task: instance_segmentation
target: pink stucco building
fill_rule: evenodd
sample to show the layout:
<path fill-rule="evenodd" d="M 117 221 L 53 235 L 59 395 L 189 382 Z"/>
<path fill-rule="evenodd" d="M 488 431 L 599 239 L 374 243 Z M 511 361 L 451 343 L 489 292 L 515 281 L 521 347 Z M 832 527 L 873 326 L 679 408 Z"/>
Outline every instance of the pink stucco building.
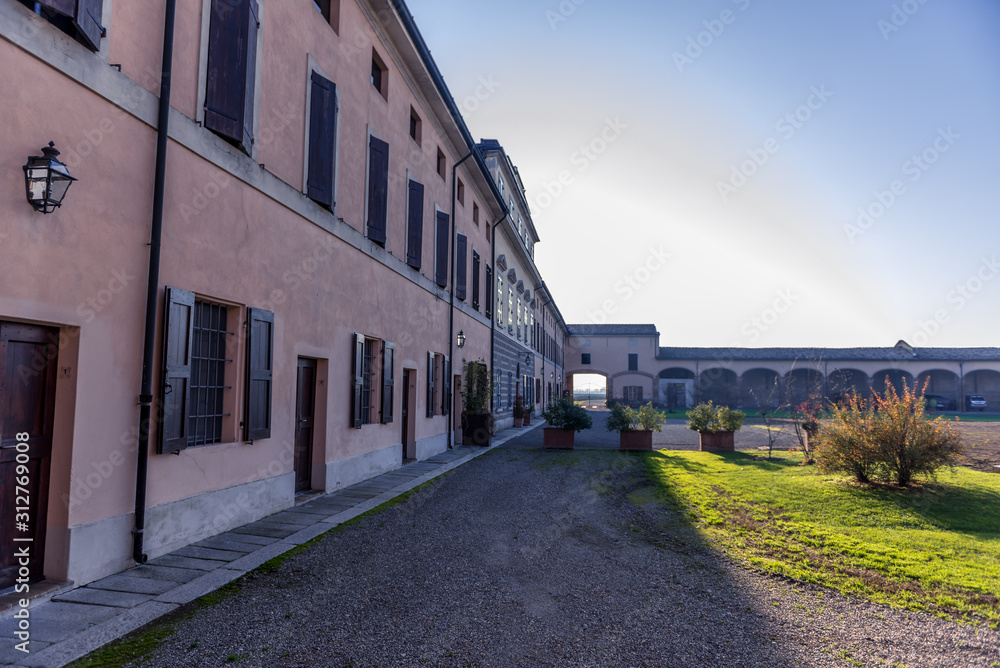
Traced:
<path fill-rule="evenodd" d="M 292 505 L 304 494 L 328 492 L 437 453 L 460 441 L 462 362 L 493 359 L 496 318 L 486 305 L 493 294 L 494 235 L 508 245 L 512 217 L 495 175 L 476 145 L 402 0 L 175 0 L 157 0 L 130 2 L 119 0 L 0 0 L 0 56 L 4 94 L 0 102 L 0 363 L 3 505 L 11 504 L 21 434 L 26 434 L 31 497 L 32 578 L 85 583 Z M 76 179 L 61 208 L 45 216 L 27 205 L 22 165 L 51 140 Z M 528 304 L 562 341 L 564 326 L 532 263 Z M 555 348 L 528 361 L 521 377 L 561 383 Z M 11 583 L 13 527 L 6 513 L 0 534 L 0 590 Z"/>

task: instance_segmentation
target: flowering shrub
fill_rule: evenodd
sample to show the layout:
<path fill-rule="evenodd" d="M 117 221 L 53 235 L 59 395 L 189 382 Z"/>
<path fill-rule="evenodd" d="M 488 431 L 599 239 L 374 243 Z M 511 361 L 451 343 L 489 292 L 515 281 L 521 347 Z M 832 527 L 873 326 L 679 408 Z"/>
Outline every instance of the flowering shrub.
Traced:
<path fill-rule="evenodd" d="M 906 385 L 900 394 L 887 380 L 885 392 L 867 401 L 853 394 L 842 404 L 834 407 L 831 420 L 819 428 L 819 441 L 816 450 L 821 468 L 829 472 L 849 472 L 861 483 L 876 479 L 892 482 L 900 486 L 907 486 L 915 475 L 932 475 L 940 466 L 956 464 L 964 449 L 960 435 L 941 419 L 929 420 L 925 417 L 925 402 L 921 393 Z"/>

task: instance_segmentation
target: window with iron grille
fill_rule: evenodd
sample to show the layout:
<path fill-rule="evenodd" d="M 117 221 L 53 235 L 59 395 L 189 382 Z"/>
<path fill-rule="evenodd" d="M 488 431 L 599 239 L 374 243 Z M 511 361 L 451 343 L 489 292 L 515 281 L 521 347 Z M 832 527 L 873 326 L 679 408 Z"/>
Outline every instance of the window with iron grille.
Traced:
<path fill-rule="evenodd" d="M 361 414 L 362 424 L 370 424 L 373 422 L 372 417 L 372 401 L 374 386 L 374 376 L 376 348 L 374 339 L 367 338 L 364 342 L 364 352 L 362 364 Z"/>
<path fill-rule="evenodd" d="M 222 422 L 229 414 L 224 411 L 225 392 L 231 388 L 225 384 L 227 357 L 227 337 L 231 334 L 227 329 L 228 310 L 226 306 L 196 300 L 194 309 L 191 365 L 188 446 L 196 446 L 222 442 Z"/>

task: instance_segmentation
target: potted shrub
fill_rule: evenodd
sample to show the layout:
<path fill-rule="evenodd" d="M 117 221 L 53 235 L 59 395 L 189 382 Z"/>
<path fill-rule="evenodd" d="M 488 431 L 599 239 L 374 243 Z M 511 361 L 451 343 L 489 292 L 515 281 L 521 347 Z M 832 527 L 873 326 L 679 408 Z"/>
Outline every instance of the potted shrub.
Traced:
<path fill-rule="evenodd" d="M 611 413 L 607 420 L 606 425 L 609 431 L 620 431 L 620 450 L 652 450 L 652 435 L 654 431 L 660 431 L 664 420 L 662 414 L 654 408 L 651 402 L 637 410 L 620 403 L 615 402 L 610 405 Z"/>
<path fill-rule="evenodd" d="M 513 411 L 514 427 L 521 427 L 523 424 L 523 419 L 525 410 L 522 396 L 516 395 Z"/>
<path fill-rule="evenodd" d="M 742 425 L 745 415 L 742 411 L 734 410 L 726 406 L 716 406 L 710 401 L 699 405 L 687 412 L 688 421 L 687 425 L 689 429 L 699 432 L 699 447 L 700 451 L 718 452 L 735 450 L 734 439 L 734 434 Z"/>
<path fill-rule="evenodd" d="M 494 427 L 494 417 L 488 408 L 493 387 L 489 372 L 484 361 L 472 362 L 464 364 L 465 382 L 462 387 L 463 405 L 461 421 L 465 443 L 469 445 L 484 446 L 490 445 Z"/>
<path fill-rule="evenodd" d="M 530 405 L 525 408 L 523 420 L 523 424 L 528 427 L 531 423 L 531 419 L 533 415 L 533 406 Z"/>
<path fill-rule="evenodd" d="M 544 429 L 544 448 L 554 448 L 573 449 L 575 442 L 575 433 L 592 427 L 592 420 L 585 410 L 578 406 L 567 396 L 554 401 L 548 405 L 542 414 L 548 425 Z"/>

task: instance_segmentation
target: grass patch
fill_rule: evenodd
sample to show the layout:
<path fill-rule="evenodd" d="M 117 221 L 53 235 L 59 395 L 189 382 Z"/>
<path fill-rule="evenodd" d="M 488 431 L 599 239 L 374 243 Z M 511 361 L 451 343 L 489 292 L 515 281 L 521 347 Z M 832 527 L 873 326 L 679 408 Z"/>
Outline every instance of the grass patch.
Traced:
<path fill-rule="evenodd" d="M 106 668 L 110 666 L 121 666 L 132 662 L 144 660 L 148 656 L 157 648 L 162 641 L 174 634 L 175 630 L 173 626 L 160 625 L 138 634 L 128 636 L 119 641 L 99 649 L 70 664 L 70 668 Z"/>
<path fill-rule="evenodd" d="M 938 473 L 937 480 L 908 488 L 858 485 L 842 477 L 821 474 L 813 467 L 800 466 L 801 455 L 781 452 L 769 461 L 746 453 L 660 452 L 647 454 L 647 463 L 662 496 L 684 510 L 702 535 L 742 563 L 797 580 L 814 583 L 899 608 L 928 611 L 948 619 L 996 626 L 1000 620 L 1000 512 L 1000 477 L 962 468 Z"/>

